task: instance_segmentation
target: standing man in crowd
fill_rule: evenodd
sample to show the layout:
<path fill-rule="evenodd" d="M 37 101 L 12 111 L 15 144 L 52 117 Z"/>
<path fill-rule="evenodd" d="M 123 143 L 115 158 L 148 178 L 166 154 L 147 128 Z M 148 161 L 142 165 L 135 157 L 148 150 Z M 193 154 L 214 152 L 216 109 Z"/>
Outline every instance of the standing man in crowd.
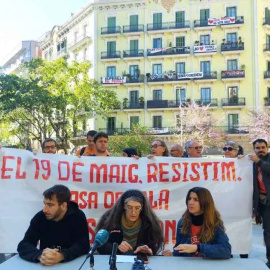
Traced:
<path fill-rule="evenodd" d="M 87 146 L 82 147 L 82 148 L 77 151 L 76 156 L 90 156 L 96 153 L 96 150 L 94 141 L 94 137 L 97 132 L 94 130 L 92 130 L 87 133 L 86 138 Z"/>
<path fill-rule="evenodd" d="M 55 140 L 51 138 L 48 138 L 44 140 L 42 144 L 42 152 L 45 153 L 56 154 L 57 152 L 57 144 Z"/>
<path fill-rule="evenodd" d="M 250 154 L 249 157 L 253 162 L 253 184 L 254 188 L 253 193 L 253 211 L 255 216 L 257 217 L 261 214 L 262 219 L 264 234 L 264 239 L 266 247 L 266 256 L 268 261 L 266 264 L 270 269 L 270 155 L 268 152 L 268 147 L 267 142 L 263 139 L 258 139 L 253 142 L 254 154 Z"/>
<path fill-rule="evenodd" d="M 43 192 L 44 200 L 44 206 L 43 211 L 38 212 L 33 218 L 23 240 L 19 244 L 17 249 L 21 258 L 31 262 L 39 262 L 46 266 L 54 265 L 60 262 L 65 262 L 70 261 L 80 256 L 88 253 L 90 248 L 88 226 L 84 213 L 78 208 L 78 204 L 70 201 L 71 194 L 69 189 L 63 185 L 56 185 Z M 40 248 L 36 248 L 39 241 Z"/>
<path fill-rule="evenodd" d="M 203 145 L 202 147 L 197 140 L 192 140 L 188 141 L 185 145 L 186 149 L 187 157 L 192 158 L 196 158 L 201 157 L 203 149 Z"/>
<path fill-rule="evenodd" d="M 181 145 L 177 144 L 173 144 L 170 150 L 170 156 L 173 157 L 183 157 L 183 149 Z"/>
<path fill-rule="evenodd" d="M 91 156 L 109 156 L 109 152 L 107 151 L 108 141 L 108 135 L 106 133 L 102 132 L 97 132 L 99 133 L 96 133 L 93 140 L 94 140 L 96 151 L 96 153 Z"/>

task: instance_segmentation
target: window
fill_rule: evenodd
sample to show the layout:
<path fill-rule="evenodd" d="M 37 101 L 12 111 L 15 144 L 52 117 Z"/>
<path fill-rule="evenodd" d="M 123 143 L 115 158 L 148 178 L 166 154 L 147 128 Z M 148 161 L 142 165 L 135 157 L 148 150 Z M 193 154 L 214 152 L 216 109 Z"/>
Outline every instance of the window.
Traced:
<path fill-rule="evenodd" d="M 175 19 L 176 27 L 181 27 L 185 26 L 185 11 L 179 11 L 175 13 Z"/>
<path fill-rule="evenodd" d="M 107 42 L 107 56 L 110 57 L 114 57 L 114 56 L 116 52 L 116 41 L 111 41 Z"/>
<path fill-rule="evenodd" d="M 153 74 L 162 74 L 162 64 L 154 64 L 153 67 Z"/>
<path fill-rule="evenodd" d="M 270 35 L 266 35 L 266 48 L 264 49 L 269 50 L 270 50 Z"/>
<path fill-rule="evenodd" d="M 67 45 L 66 47 L 67 43 L 67 42 L 65 39 L 63 42 L 62 40 L 61 46 L 61 50 L 62 52 L 66 52 L 67 50 Z"/>
<path fill-rule="evenodd" d="M 108 129 L 107 133 L 109 134 L 113 134 L 116 130 L 115 125 L 116 127 L 116 118 L 114 117 L 108 117 L 107 128 Z"/>
<path fill-rule="evenodd" d="M 153 128 L 159 128 L 157 129 L 162 128 L 162 116 L 153 116 Z"/>
<path fill-rule="evenodd" d="M 211 102 L 211 89 L 209 88 L 201 88 L 201 99 L 202 103 L 207 102 L 205 103 Z"/>
<path fill-rule="evenodd" d="M 130 40 L 130 50 L 131 52 L 129 53 L 134 54 L 138 54 L 138 40 Z"/>
<path fill-rule="evenodd" d="M 131 15 L 130 18 L 130 30 L 135 31 L 139 30 L 138 29 L 138 15 Z"/>
<path fill-rule="evenodd" d="M 130 119 L 130 129 L 133 129 L 133 126 L 139 123 L 139 116 L 131 116 Z"/>
<path fill-rule="evenodd" d="M 211 72 L 210 61 L 203 61 L 201 62 L 200 63 L 200 71 L 203 72 L 203 76 L 208 75 L 210 75 Z"/>
<path fill-rule="evenodd" d="M 109 17 L 107 20 L 108 33 L 109 32 L 115 32 L 116 24 L 116 17 Z"/>
<path fill-rule="evenodd" d="M 208 9 L 201 9 L 200 12 L 200 25 L 203 26 L 208 25 L 208 21 L 210 14 L 210 10 Z"/>
<path fill-rule="evenodd" d="M 176 89 L 176 98 L 177 104 L 178 106 L 180 102 L 179 102 L 180 100 L 182 104 L 183 103 L 186 101 L 186 89 Z"/>
<path fill-rule="evenodd" d="M 265 18 L 268 19 L 269 22 L 270 16 L 270 10 L 267 6 L 265 9 Z"/>
<path fill-rule="evenodd" d="M 153 15 L 153 29 L 162 29 L 162 13 L 156 13 L 154 14 Z"/>
<path fill-rule="evenodd" d="M 57 44 L 57 51 L 59 54 L 61 46 L 60 44 Z"/>
<path fill-rule="evenodd" d="M 45 60 L 48 60 L 48 52 L 46 52 L 44 56 Z"/>
<path fill-rule="evenodd" d="M 185 74 L 185 62 L 178 62 L 180 63 L 176 63 L 176 73 L 179 74 Z"/>
<path fill-rule="evenodd" d="M 138 69 L 139 71 L 139 66 L 137 65 L 131 65 L 129 68 L 129 72 L 130 76 L 134 79 L 137 79 L 139 74 L 139 73 Z"/>
<path fill-rule="evenodd" d="M 270 72 L 270 61 L 267 61 L 267 71 Z"/>
<path fill-rule="evenodd" d="M 270 98 L 270 88 L 268 86 L 267 91 L 267 97 Z"/>
<path fill-rule="evenodd" d="M 185 47 L 185 36 L 180 36 L 182 37 L 176 37 L 176 47 Z"/>
<path fill-rule="evenodd" d="M 107 67 L 107 77 L 116 77 L 116 67 L 114 66 L 111 66 Z"/>
<path fill-rule="evenodd" d="M 226 16 L 229 17 L 235 17 L 236 19 L 237 15 L 237 8 L 235 7 L 227 7 L 226 10 Z"/>
<path fill-rule="evenodd" d="M 84 61 L 88 60 L 88 48 L 85 48 L 84 51 L 84 58 L 83 56 Z"/>
<path fill-rule="evenodd" d="M 133 105 L 138 103 L 139 95 L 139 91 L 135 90 L 136 91 L 130 91 L 130 104 L 134 104 Z"/>
<path fill-rule="evenodd" d="M 229 104 L 236 104 L 237 106 L 238 102 L 238 87 L 229 87 L 228 90 L 228 100 Z"/>
<path fill-rule="evenodd" d="M 162 38 L 154 38 L 153 41 L 153 48 L 162 48 Z"/>
<path fill-rule="evenodd" d="M 53 56 L 53 51 L 52 47 L 49 51 L 49 60 L 52 60 Z"/>
<path fill-rule="evenodd" d="M 238 66 L 237 59 L 232 59 L 234 60 L 228 60 L 227 63 L 227 70 L 238 70 Z"/>
<path fill-rule="evenodd" d="M 237 33 L 228 33 L 227 36 L 227 43 L 237 43 Z"/>
<path fill-rule="evenodd" d="M 238 127 L 239 123 L 238 114 L 229 114 L 228 117 L 228 122 L 229 132 L 230 130 L 231 129 L 237 127 Z"/>
<path fill-rule="evenodd" d="M 200 38 L 200 44 L 203 45 L 210 45 L 210 35 L 201 35 Z"/>
<path fill-rule="evenodd" d="M 83 36 L 86 37 L 87 35 L 88 30 L 88 26 L 86 25 L 84 25 L 83 30 Z"/>
<path fill-rule="evenodd" d="M 162 90 L 153 90 L 153 100 L 162 100 Z"/>
<path fill-rule="evenodd" d="M 74 43 L 76 43 L 78 39 L 78 32 L 74 32 Z"/>

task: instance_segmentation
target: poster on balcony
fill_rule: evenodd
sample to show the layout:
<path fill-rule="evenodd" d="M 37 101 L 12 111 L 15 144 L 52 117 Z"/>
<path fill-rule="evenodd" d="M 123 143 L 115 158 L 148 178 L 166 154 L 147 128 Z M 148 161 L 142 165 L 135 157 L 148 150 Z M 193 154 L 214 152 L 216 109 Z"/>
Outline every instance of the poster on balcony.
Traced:
<path fill-rule="evenodd" d="M 194 46 L 194 53 L 203 53 L 216 52 L 217 50 L 217 49 L 216 45 L 203 45 L 199 46 Z"/>
<path fill-rule="evenodd" d="M 244 70 L 228 70 L 224 71 L 221 71 L 221 76 L 224 77 L 244 77 Z"/>
<path fill-rule="evenodd" d="M 189 190 L 194 187 L 203 187 L 210 190 L 218 210 L 221 214 L 234 254 L 248 254 L 251 247 L 252 223 L 252 194 L 253 190 L 252 177 L 252 162 L 246 157 L 241 159 L 233 158 L 188 158 L 156 157 L 150 159 L 143 157 L 139 159 L 120 157 L 83 157 L 79 158 L 71 155 L 47 154 L 38 153 L 34 155 L 30 151 L 7 148 L 1 148 L 0 153 L 0 253 L 16 252 L 17 245 L 24 235 L 33 216 L 43 209 L 43 192 L 57 183 L 67 186 L 71 192 L 71 198 L 86 215 L 91 243 L 95 237 L 95 229 L 102 214 L 113 207 L 123 192 L 129 189 L 137 189 L 142 191 L 148 199 L 149 204 L 160 220 L 160 224 L 165 238 L 166 248 L 172 249 L 177 231 L 177 223 L 186 209 L 185 199 Z"/>
<path fill-rule="evenodd" d="M 177 77 L 179 80 L 184 79 L 189 79 L 202 78 L 203 76 L 203 72 L 193 72 L 189 73 L 179 73 L 178 72 Z"/>
<path fill-rule="evenodd" d="M 148 54 L 153 54 L 166 51 L 171 48 L 173 47 L 167 47 L 165 48 L 160 48 L 148 49 Z"/>
<path fill-rule="evenodd" d="M 208 19 L 208 25 L 213 26 L 220 25 L 231 24 L 235 23 L 235 17 L 223 17 L 221 18 L 212 18 Z"/>
<path fill-rule="evenodd" d="M 117 77 L 102 77 L 102 83 L 105 84 L 121 84 L 126 83 L 126 77 L 119 76 Z"/>

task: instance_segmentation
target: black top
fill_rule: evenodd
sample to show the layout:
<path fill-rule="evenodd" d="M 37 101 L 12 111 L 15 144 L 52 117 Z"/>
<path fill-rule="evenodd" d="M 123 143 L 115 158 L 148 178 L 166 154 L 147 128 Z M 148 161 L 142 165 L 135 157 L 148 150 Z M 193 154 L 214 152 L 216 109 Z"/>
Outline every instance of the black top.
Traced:
<path fill-rule="evenodd" d="M 33 262 L 38 262 L 38 257 L 42 254 L 42 250 L 46 248 L 59 248 L 64 257 L 64 262 L 72 260 L 84 254 L 88 253 L 90 248 L 88 227 L 85 215 L 78 207 L 78 203 L 70 202 L 68 205 L 68 209 L 63 219 L 57 222 L 51 220 L 47 220 L 45 215 L 42 210 L 34 216 L 26 233 L 23 240 L 19 244 L 17 250 L 21 258 Z M 40 247 L 38 250 L 37 245 L 40 240 Z"/>

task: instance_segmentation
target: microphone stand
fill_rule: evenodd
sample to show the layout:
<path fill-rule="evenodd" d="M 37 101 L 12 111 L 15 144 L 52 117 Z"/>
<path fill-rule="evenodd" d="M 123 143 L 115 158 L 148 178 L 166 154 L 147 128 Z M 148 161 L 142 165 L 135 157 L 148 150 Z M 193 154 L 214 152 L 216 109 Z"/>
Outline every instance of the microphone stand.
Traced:
<path fill-rule="evenodd" d="M 94 256 L 93 253 L 90 257 L 90 269 L 94 269 Z"/>
<path fill-rule="evenodd" d="M 117 270 L 116 263 L 117 258 L 116 253 L 117 253 L 118 245 L 117 243 L 113 243 L 112 252 L 110 256 L 109 265 L 110 263 L 110 270 Z"/>

